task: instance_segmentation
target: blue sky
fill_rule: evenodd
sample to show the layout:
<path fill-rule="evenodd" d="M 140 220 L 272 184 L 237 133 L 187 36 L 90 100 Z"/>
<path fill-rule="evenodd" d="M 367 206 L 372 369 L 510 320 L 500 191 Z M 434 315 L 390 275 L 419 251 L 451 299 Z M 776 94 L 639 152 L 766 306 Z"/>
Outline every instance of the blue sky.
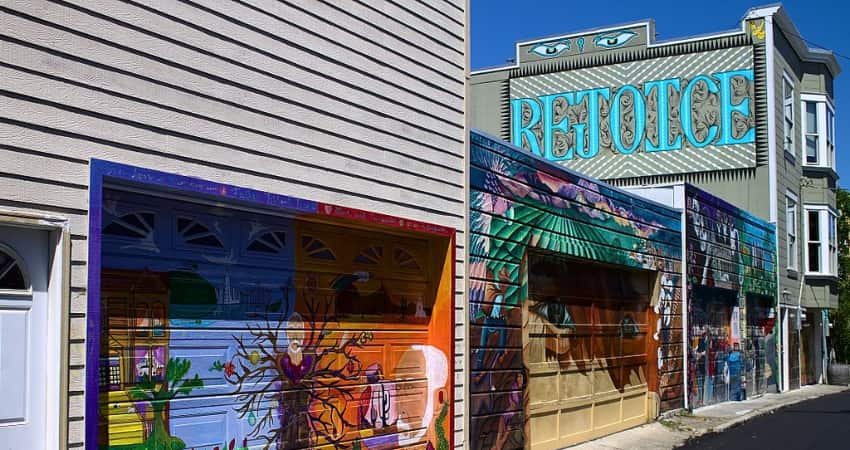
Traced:
<path fill-rule="evenodd" d="M 750 7 L 769 4 L 727 0 L 695 1 L 673 1 L 655 0 L 620 2 L 593 0 L 584 2 L 557 0 L 471 0 L 471 63 L 473 69 L 506 64 L 506 60 L 515 56 L 515 42 L 541 37 L 650 18 L 655 19 L 657 39 L 662 40 L 739 28 L 741 18 Z M 850 58 L 850 2 L 831 0 L 796 0 L 783 5 L 810 46 L 822 46 Z M 837 170 L 842 179 L 838 183 L 843 187 L 850 187 L 850 154 L 844 152 L 845 145 L 850 153 L 850 122 L 845 122 L 845 111 L 850 111 L 850 59 L 836 56 L 844 71 L 835 81 Z"/>

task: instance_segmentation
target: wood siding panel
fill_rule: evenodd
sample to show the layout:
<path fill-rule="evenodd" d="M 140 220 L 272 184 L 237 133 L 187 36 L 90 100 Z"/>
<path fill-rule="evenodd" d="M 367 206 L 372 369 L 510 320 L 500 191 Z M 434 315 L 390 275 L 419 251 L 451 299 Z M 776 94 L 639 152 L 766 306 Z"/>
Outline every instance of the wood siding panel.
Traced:
<path fill-rule="evenodd" d="M 465 353 L 464 222 L 463 187 L 465 183 L 464 143 L 465 1 L 434 0 L 418 5 L 305 1 L 224 3 L 213 1 L 183 2 L 51 1 L 9 1 L 0 5 L 0 74 L 6 81 L 0 90 L 0 160 L 8 161 L 0 170 L 0 209 L 25 213 L 46 213 L 67 218 L 72 233 L 68 415 L 68 446 L 75 449 L 85 445 L 85 365 L 87 284 L 89 159 L 96 158 L 417 220 L 456 228 L 455 295 L 457 359 Z M 455 365 L 455 446 L 463 447 L 464 364 Z"/>

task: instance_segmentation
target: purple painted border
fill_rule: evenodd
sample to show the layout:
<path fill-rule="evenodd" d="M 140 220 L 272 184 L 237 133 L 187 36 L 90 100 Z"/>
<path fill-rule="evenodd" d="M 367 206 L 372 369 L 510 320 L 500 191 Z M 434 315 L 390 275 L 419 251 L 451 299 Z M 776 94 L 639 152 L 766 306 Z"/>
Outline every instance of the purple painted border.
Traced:
<path fill-rule="evenodd" d="M 101 234 L 103 187 L 105 179 L 134 182 L 150 185 L 154 187 L 175 189 L 185 192 L 210 195 L 228 200 L 232 200 L 281 209 L 303 214 L 316 214 L 318 209 L 317 202 L 209 181 L 196 178 L 126 165 L 97 159 L 93 159 L 90 166 L 88 260 L 88 283 L 86 351 L 85 426 L 85 448 L 89 450 L 98 450 L 98 413 L 101 313 L 100 306 Z"/>

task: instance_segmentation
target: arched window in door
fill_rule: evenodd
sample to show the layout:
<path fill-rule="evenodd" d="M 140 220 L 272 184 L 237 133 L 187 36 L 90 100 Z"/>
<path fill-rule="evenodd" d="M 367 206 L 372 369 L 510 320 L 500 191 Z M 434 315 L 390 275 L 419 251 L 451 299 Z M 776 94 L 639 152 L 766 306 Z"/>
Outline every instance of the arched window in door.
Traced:
<path fill-rule="evenodd" d="M 24 269 L 22 260 L 11 248 L 0 243 L 0 290 L 9 291 L 23 291 L 28 292 L 30 289 L 29 282 Z"/>

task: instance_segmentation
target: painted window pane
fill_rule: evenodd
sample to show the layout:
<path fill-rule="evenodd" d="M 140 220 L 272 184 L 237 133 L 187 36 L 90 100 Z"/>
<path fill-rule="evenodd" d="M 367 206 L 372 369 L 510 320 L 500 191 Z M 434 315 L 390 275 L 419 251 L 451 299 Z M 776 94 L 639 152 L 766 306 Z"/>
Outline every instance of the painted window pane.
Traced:
<path fill-rule="evenodd" d="M 177 218 L 177 229 L 183 239 L 184 243 L 188 244 L 208 247 L 223 248 L 224 246 L 222 242 L 210 228 L 205 225 L 200 223 L 193 219 L 184 217 Z"/>
<path fill-rule="evenodd" d="M 279 231 L 275 231 L 266 233 L 257 238 L 249 244 L 247 248 L 249 251 L 272 254 L 277 254 L 282 252 L 285 248 L 286 236 L 285 232 Z"/>
<path fill-rule="evenodd" d="M 155 224 L 155 214 L 148 212 L 133 212 L 117 218 L 107 225 L 102 232 L 106 235 L 128 238 L 141 239 L 152 237 Z"/>

